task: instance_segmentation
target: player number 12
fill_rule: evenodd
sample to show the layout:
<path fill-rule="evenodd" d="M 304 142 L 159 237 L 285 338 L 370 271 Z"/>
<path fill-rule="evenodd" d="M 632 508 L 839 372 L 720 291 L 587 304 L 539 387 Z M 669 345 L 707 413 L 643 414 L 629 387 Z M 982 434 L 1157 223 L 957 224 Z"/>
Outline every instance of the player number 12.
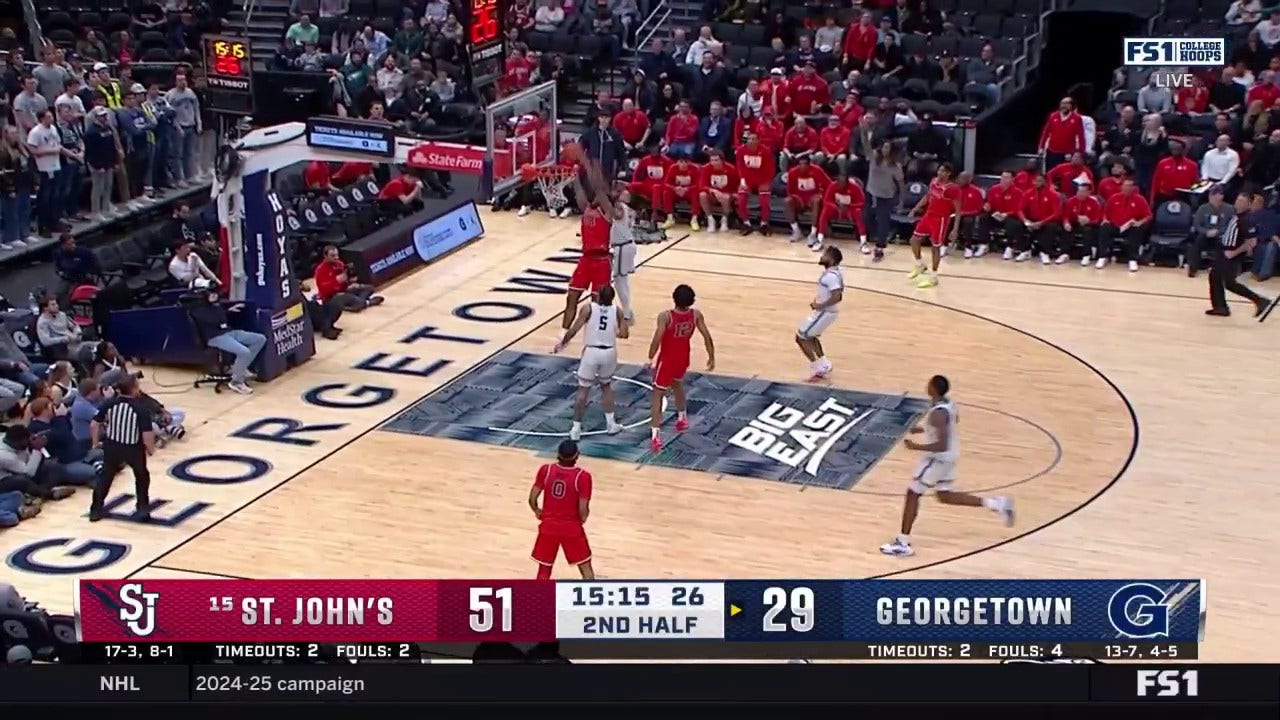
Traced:
<path fill-rule="evenodd" d="M 488 633 L 494 630 L 495 619 L 500 616 L 500 632 L 511 632 L 513 627 L 512 589 L 508 587 L 501 588 L 473 587 L 470 590 L 470 611 L 469 622 L 471 630 L 476 633 Z"/>

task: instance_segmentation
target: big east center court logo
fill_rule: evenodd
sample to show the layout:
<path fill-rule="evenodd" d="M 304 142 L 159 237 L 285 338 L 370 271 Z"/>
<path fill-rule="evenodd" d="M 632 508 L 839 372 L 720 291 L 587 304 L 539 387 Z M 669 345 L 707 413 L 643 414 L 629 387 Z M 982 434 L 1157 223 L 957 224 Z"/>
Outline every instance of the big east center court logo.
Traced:
<path fill-rule="evenodd" d="M 809 475 L 816 476 L 826 456 L 849 432 L 874 414 L 876 410 L 866 410 L 860 413 L 857 408 L 844 405 L 829 396 L 817 409 L 810 412 L 775 402 L 740 429 L 728 440 L 729 444 L 794 468 L 801 468 Z"/>
<path fill-rule="evenodd" d="M 156 607 L 160 594 L 155 592 L 146 592 L 141 584 L 128 584 L 121 587 L 120 592 L 120 603 L 119 618 L 125 625 L 129 632 L 139 637 L 148 637 L 156 630 Z"/>

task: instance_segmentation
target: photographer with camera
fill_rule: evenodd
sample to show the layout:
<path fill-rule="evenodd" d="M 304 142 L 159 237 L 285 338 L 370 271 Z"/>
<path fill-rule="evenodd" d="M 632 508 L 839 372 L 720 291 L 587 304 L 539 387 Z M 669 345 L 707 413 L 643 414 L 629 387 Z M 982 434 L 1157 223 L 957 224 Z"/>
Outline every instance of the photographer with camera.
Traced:
<path fill-rule="evenodd" d="M 252 390 L 246 383 L 248 369 L 267 342 L 267 338 L 258 332 L 231 328 L 228 313 L 238 312 L 244 308 L 243 303 L 232 303 L 224 307 L 217 290 L 204 277 L 193 280 L 193 289 L 199 294 L 187 310 L 194 323 L 199 326 L 202 336 L 207 339 L 207 345 L 232 355 L 235 359 L 231 369 L 231 381 L 227 387 L 241 394 L 251 394 Z"/>
<path fill-rule="evenodd" d="M 374 290 L 372 286 L 354 282 L 351 275 L 351 268 L 341 260 L 337 246 L 329 245 L 324 248 L 322 262 L 317 265 L 315 272 L 315 286 L 318 300 L 327 307 L 336 307 L 338 310 L 357 313 L 369 307 L 380 305 L 385 300 L 380 296 L 373 294 Z"/>

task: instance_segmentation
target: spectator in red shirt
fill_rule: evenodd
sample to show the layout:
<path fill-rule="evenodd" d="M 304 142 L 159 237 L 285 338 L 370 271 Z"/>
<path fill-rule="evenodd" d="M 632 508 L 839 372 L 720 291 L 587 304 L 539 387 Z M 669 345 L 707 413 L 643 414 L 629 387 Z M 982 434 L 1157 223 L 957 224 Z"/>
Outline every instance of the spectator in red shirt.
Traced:
<path fill-rule="evenodd" d="M 1156 165 L 1152 181 L 1151 204 L 1154 208 L 1163 201 L 1179 198 L 1179 192 L 1188 190 L 1199 181 L 1199 164 L 1185 156 L 1185 146 L 1180 140 L 1169 140 L 1169 156 L 1160 160 Z"/>
<path fill-rule="evenodd" d="M 817 74 L 815 63 L 811 61 L 805 63 L 801 70 L 790 82 L 789 87 L 793 111 L 801 115 L 811 115 L 819 113 L 830 103 L 830 94 L 828 82 Z"/>
<path fill-rule="evenodd" d="M 804 118 L 797 116 L 794 121 L 793 125 L 784 135 L 779 160 L 779 167 L 782 172 L 787 172 L 788 166 L 801 157 L 810 157 L 818 150 L 819 142 L 819 133 L 810 127 Z"/>
<path fill-rule="evenodd" d="M 856 25 L 847 29 L 843 41 L 841 64 L 844 71 L 857 70 L 866 71 L 876 46 L 879 40 L 879 34 L 873 20 L 872 13 L 864 12 Z"/>
<path fill-rule="evenodd" d="M 780 67 L 775 67 L 770 72 L 770 76 L 761 85 L 761 94 L 763 101 L 763 109 L 772 111 L 774 115 L 780 118 L 788 117 L 791 113 L 792 104 L 789 84 L 786 78 L 785 70 Z"/>
<path fill-rule="evenodd" d="M 668 119 L 663 140 L 663 152 L 671 158 L 686 158 L 693 159 L 697 152 L 697 139 L 699 127 L 699 119 L 693 112 L 689 102 L 681 101 L 678 106 L 677 113 Z"/>
<path fill-rule="evenodd" d="M 1059 246 L 1060 214 L 1062 207 L 1062 200 L 1057 191 L 1047 186 L 1045 176 L 1038 176 L 1034 179 L 1032 189 L 1024 194 L 1017 216 L 1021 222 L 1013 227 L 1015 231 L 1011 239 L 1011 244 L 1017 252 L 1015 261 L 1021 262 L 1032 258 L 1032 248 L 1038 250 L 1042 264 L 1049 264 L 1053 262 L 1052 256 L 1057 255 Z"/>
<path fill-rule="evenodd" d="M 841 102 L 836 104 L 833 108 L 833 114 L 840 118 L 842 125 L 851 132 L 857 127 L 859 121 L 864 115 L 866 111 L 862 105 L 860 93 L 856 91 L 850 91 Z"/>
<path fill-rule="evenodd" d="M 745 143 L 748 136 L 755 133 L 758 120 L 758 117 L 750 105 L 740 105 L 733 126 L 733 138 L 735 145 Z"/>
<path fill-rule="evenodd" d="M 980 256 L 977 252 L 980 248 L 985 255 L 985 246 L 982 242 L 980 229 L 985 200 L 982 190 L 972 183 L 973 177 L 970 172 L 961 172 L 957 177 L 956 183 L 959 189 L 959 210 L 957 234 L 957 243 L 963 250 L 963 257 L 968 258 Z"/>
<path fill-rule="evenodd" d="M 1090 254 L 1097 258 L 1096 268 L 1104 268 L 1111 257 L 1117 240 L 1122 241 L 1130 272 L 1137 272 L 1139 251 L 1146 232 L 1146 228 L 1152 218 L 1151 206 L 1138 190 L 1133 178 L 1125 178 L 1120 191 L 1108 199 L 1104 206 L 1104 217 L 1099 229 L 1097 247 L 1093 248 Z"/>
<path fill-rule="evenodd" d="M 404 173 L 391 179 L 379 190 L 378 197 L 379 206 L 387 213 L 396 216 L 402 216 L 414 212 L 422 207 L 421 197 L 424 186 L 414 174 Z"/>
<path fill-rule="evenodd" d="M 322 161 L 311 161 L 305 168 L 302 176 L 305 187 L 308 191 L 327 192 L 334 190 L 331 180 L 329 163 Z"/>
<path fill-rule="evenodd" d="M 830 173 L 833 169 L 837 175 L 844 175 L 848 173 L 849 149 L 851 138 L 850 130 L 843 125 L 840 118 L 835 114 L 828 116 L 827 125 L 819 133 L 818 147 L 812 160 Z"/>
<path fill-rule="evenodd" d="M 1032 188 L 1036 177 L 1040 175 L 1039 163 L 1037 159 L 1028 160 L 1024 169 L 1017 172 L 1013 178 L 1013 184 L 1023 193 L 1029 192 Z"/>
<path fill-rule="evenodd" d="M 1204 114 L 1208 111 L 1209 97 L 1209 92 L 1202 77 L 1196 74 L 1193 79 L 1192 87 L 1182 87 L 1175 92 L 1175 110 L 1183 114 L 1194 115 Z"/>
<path fill-rule="evenodd" d="M 537 69 L 537 64 L 527 56 L 522 47 L 516 47 L 511 50 L 506 61 L 504 74 L 500 82 L 500 88 L 504 94 L 510 94 L 529 87 L 533 72 Z"/>
<path fill-rule="evenodd" d="M 337 311 L 361 312 L 366 308 L 382 304 L 384 300 L 381 296 L 373 295 L 373 286 L 355 283 L 350 275 L 350 268 L 340 258 L 338 248 L 329 244 L 323 251 L 323 259 L 316 267 L 314 279 L 317 299 L 331 312 Z"/>
<path fill-rule="evenodd" d="M 648 141 L 651 130 L 651 125 L 647 114 L 642 110 L 636 107 L 632 99 L 628 98 L 623 100 L 619 112 L 613 117 L 612 124 L 621 135 L 625 150 L 632 155 L 643 153 Z"/>
<path fill-rule="evenodd" d="M 373 175 L 373 164 L 365 162 L 346 162 L 333 172 L 330 180 L 332 185 L 336 188 L 346 187 L 359 180 Z"/>
<path fill-rule="evenodd" d="M 1262 102 L 1262 107 L 1269 110 L 1280 97 L 1280 88 L 1275 83 L 1275 73 L 1267 69 L 1260 74 L 1257 81 L 1249 89 L 1246 94 L 1246 104 L 1250 105 L 1255 102 Z"/>
<path fill-rule="evenodd" d="M 1047 184 L 1069 198 L 1075 195 L 1078 186 L 1082 183 L 1092 184 L 1094 180 L 1093 170 L 1087 166 L 1083 153 L 1072 153 L 1070 160 L 1050 169 L 1046 175 Z"/>
<path fill-rule="evenodd" d="M 770 108 L 766 106 L 756 124 L 755 130 L 759 138 L 760 143 L 774 152 L 780 152 L 783 146 L 783 139 L 786 133 L 786 129 L 781 120 Z"/>
<path fill-rule="evenodd" d="M 1111 164 L 1110 174 L 1099 182 L 1097 187 L 1098 195 L 1104 203 L 1113 195 L 1119 192 L 1124 181 L 1128 177 L 1129 173 L 1128 166 L 1122 161 L 1118 160 Z"/>
<path fill-rule="evenodd" d="M 1069 97 L 1064 97 L 1060 102 L 1058 110 L 1050 113 L 1043 127 L 1038 144 L 1040 152 L 1044 154 L 1046 167 L 1053 167 L 1065 161 L 1071 153 L 1087 151 L 1083 120 L 1075 108 L 1074 101 Z"/>
<path fill-rule="evenodd" d="M 1091 261 L 1091 252 L 1097 245 L 1097 235 L 1104 216 L 1104 208 L 1103 201 L 1093 193 L 1092 184 L 1083 183 L 1078 186 L 1077 193 L 1066 201 L 1062 215 L 1063 230 L 1069 235 L 1079 238 L 1081 246 L 1087 248 L 1081 259 L 1081 266 L 1088 266 Z"/>
<path fill-rule="evenodd" d="M 993 232 L 998 229 L 1002 230 L 1007 238 L 1012 238 L 1017 232 L 1015 226 L 1019 223 L 1018 214 L 1024 192 L 1016 186 L 1012 171 L 1003 171 L 999 183 L 988 189 L 984 204 L 984 214 L 982 218 L 982 242 L 974 253 L 975 257 L 980 257 L 986 253 Z M 1013 245 L 1007 245 L 1004 254 L 1004 260 L 1011 260 L 1014 256 Z"/>

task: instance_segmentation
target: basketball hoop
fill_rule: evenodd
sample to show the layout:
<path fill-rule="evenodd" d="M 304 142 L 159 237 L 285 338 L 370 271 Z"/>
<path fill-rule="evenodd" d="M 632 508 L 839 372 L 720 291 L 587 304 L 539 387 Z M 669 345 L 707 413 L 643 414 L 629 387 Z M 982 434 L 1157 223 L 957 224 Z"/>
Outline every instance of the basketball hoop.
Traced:
<path fill-rule="evenodd" d="M 531 164 L 527 164 L 521 167 L 521 177 L 527 182 L 537 182 L 549 210 L 558 212 L 568 206 L 569 201 L 565 191 L 568 185 L 572 183 L 576 175 L 576 169 L 560 165 L 541 167 Z"/>

